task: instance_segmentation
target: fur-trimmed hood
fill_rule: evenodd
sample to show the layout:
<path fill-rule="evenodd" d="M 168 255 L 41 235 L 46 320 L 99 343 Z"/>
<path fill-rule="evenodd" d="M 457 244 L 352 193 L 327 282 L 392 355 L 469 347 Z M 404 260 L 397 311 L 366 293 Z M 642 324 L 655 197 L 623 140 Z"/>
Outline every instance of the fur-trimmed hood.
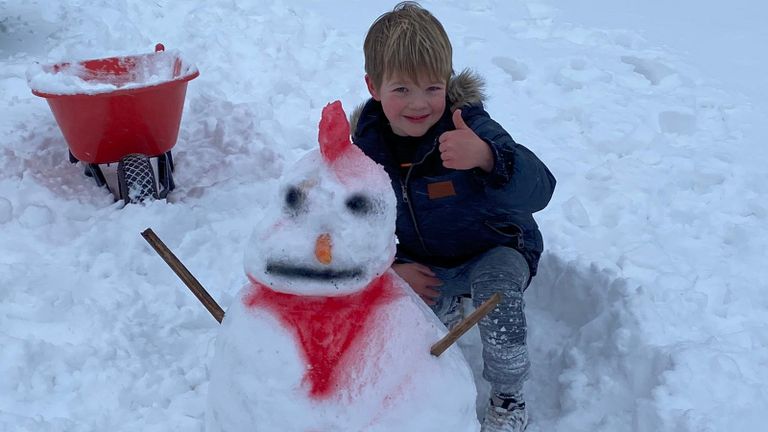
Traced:
<path fill-rule="evenodd" d="M 447 96 L 450 106 L 450 110 L 453 111 L 464 106 L 473 105 L 484 102 L 486 97 L 485 92 L 485 81 L 479 74 L 467 68 L 461 71 L 458 75 L 454 75 L 449 81 L 447 87 Z M 356 107 L 350 115 L 349 119 L 352 133 L 356 131 L 360 115 L 366 103 L 366 101 Z"/>

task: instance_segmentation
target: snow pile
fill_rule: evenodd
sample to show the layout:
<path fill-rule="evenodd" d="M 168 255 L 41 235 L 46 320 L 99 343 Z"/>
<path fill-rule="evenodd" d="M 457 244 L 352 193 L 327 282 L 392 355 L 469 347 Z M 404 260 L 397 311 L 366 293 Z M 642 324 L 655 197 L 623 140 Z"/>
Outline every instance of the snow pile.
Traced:
<path fill-rule="evenodd" d="M 202 430 L 218 326 L 138 234 L 151 226 L 225 308 L 235 304 L 243 284 L 242 255 L 255 221 L 263 219 L 285 165 L 316 146 L 319 111 L 328 100 L 340 99 L 350 108 L 368 97 L 362 78 L 362 41 L 369 24 L 390 6 L 359 2 L 211 1 L 201 4 L 163 0 L 67 0 L 56 2 L 0 2 L 0 98 L 6 107 L 0 120 L 0 391 L 0 431 L 135 431 Z M 590 0 L 587 7 L 557 0 L 423 2 L 443 22 L 454 45 L 456 69 L 472 66 L 488 79 L 488 111 L 519 141 L 535 151 L 560 180 L 551 205 L 537 216 L 547 245 L 538 276 L 526 293 L 533 370 L 525 391 L 531 415 L 530 431 L 761 431 L 768 420 L 768 327 L 768 273 L 765 269 L 768 182 L 764 182 L 768 115 L 760 97 L 768 92 L 759 72 L 766 62 L 757 52 L 768 43 L 760 18 L 764 3 L 750 0 L 748 9 L 731 6 L 710 7 L 691 0 L 637 3 Z M 178 144 L 174 148 L 177 188 L 167 200 L 123 208 L 67 160 L 67 147 L 45 102 L 31 94 L 24 74 L 31 64 L 151 52 L 158 41 L 181 52 L 203 72 L 188 90 Z M 481 367 L 476 336 L 461 340 L 475 373 Z M 487 385 L 478 377 L 478 409 L 486 402 Z M 748 70 L 732 70 L 735 63 L 751 65 Z"/>

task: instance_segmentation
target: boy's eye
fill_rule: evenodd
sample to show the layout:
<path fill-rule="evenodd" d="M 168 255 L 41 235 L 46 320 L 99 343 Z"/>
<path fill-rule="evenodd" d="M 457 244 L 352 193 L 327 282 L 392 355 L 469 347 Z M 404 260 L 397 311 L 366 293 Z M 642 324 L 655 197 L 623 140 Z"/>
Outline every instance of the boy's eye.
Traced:
<path fill-rule="evenodd" d="M 442 89 L 442 87 L 438 86 L 430 86 L 428 89 L 428 91 L 433 92 L 441 91 Z"/>
<path fill-rule="evenodd" d="M 399 87 L 394 89 L 394 92 L 401 93 L 405 93 L 409 90 L 407 88 L 403 87 Z"/>

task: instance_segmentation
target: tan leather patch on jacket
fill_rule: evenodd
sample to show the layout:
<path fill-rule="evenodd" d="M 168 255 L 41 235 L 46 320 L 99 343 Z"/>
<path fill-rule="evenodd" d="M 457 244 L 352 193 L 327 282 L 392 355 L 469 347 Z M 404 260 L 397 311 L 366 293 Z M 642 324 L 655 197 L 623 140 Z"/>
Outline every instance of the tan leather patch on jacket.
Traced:
<path fill-rule="evenodd" d="M 452 181 L 444 181 L 440 182 L 431 183 L 427 184 L 427 190 L 429 199 L 437 199 L 446 197 L 451 196 L 455 196 L 456 194 Z"/>

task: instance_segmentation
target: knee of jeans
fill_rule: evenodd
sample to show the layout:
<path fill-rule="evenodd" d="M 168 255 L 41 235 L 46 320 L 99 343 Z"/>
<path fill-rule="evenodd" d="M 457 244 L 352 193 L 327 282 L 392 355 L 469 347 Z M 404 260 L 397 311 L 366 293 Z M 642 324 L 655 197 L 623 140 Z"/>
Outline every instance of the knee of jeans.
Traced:
<path fill-rule="evenodd" d="M 488 292 L 492 293 L 497 291 L 501 292 L 510 293 L 522 294 L 525 288 L 527 278 L 520 275 L 504 272 L 499 272 L 493 273 L 489 272 L 481 275 L 474 279 L 471 286 L 473 294 L 472 297 L 475 298 L 479 293 Z"/>
<path fill-rule="evenodd" d="M 499 246 L 484 253 L 476 263 L 474 270 L 482 273 L 486 269 L 491 269 L 502 268 L 509 271 L 529 273 L 528 264 L 523 255 L 518 251 L 512 248 Z"/>
<path fill-rule="evenodd" d="M 484 255 L 474 268 L 470 277 L 470 279 L 474 290 L 486 285 L 508 285 L 511 289 L 521 292 L 526 288 L 529 277 L 529 267 L 523 256 L 517 251 L 513 249 L 504 247 L 497 247 Z"/>

